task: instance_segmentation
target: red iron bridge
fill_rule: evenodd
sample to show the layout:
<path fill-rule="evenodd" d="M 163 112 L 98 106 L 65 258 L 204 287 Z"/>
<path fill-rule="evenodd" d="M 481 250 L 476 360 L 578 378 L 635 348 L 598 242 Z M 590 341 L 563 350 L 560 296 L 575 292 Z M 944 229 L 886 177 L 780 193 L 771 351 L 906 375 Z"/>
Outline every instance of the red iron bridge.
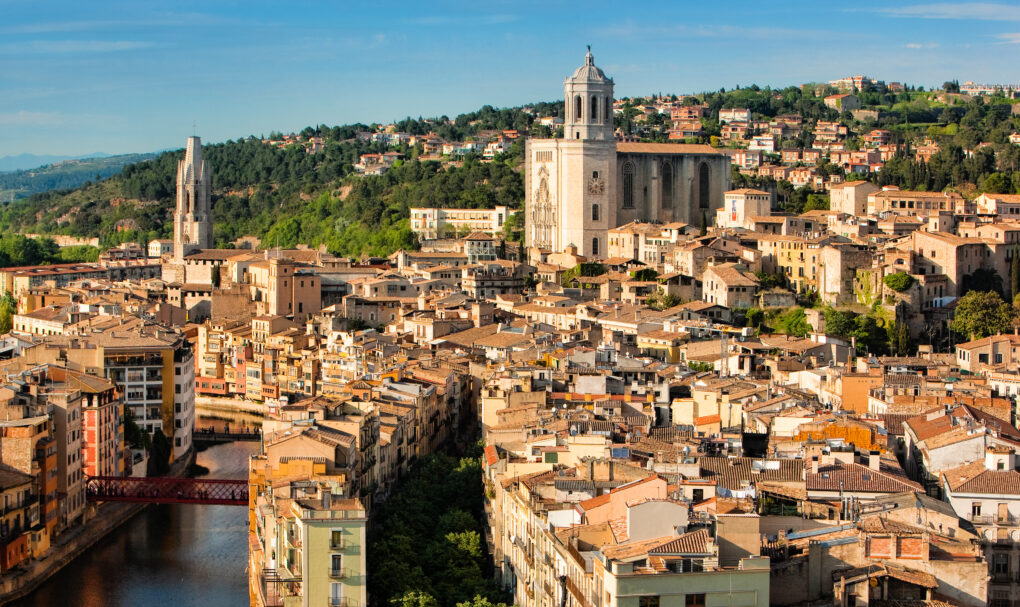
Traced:
<path fill-rule="evenodd" d="M 88 478 L 86 488 L 87 500 L 95 502 L 126 502 L 164 504 L 177 503 L 248 506 L 248 480 L 154 477 L 150 478 L 130 477 L 96 476 Z"/>

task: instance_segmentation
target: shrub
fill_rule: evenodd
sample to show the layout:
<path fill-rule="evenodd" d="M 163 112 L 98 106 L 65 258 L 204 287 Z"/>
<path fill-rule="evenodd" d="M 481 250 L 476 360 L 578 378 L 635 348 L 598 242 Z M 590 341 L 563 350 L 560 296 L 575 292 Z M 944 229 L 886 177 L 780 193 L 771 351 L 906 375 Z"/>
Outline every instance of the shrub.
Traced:
<path fill-rule="evenodd" d="M 886 275 L 883 280 L 889 288 L 897 292 L 903 292 L 910 288 L 914 284 L 915 280 L 912 276 L 903 272 L 898 272 L 896 273 Z"/>

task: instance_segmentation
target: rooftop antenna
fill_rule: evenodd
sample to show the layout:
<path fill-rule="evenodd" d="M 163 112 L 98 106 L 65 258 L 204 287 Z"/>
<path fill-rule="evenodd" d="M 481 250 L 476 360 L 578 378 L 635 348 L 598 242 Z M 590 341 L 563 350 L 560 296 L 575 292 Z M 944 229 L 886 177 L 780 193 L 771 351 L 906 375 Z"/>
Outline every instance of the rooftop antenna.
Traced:
<path fill-rule="evenodd" d="M 193 137 L 196 136 L 197 123 L 194 119 L 193 122 Z"/>

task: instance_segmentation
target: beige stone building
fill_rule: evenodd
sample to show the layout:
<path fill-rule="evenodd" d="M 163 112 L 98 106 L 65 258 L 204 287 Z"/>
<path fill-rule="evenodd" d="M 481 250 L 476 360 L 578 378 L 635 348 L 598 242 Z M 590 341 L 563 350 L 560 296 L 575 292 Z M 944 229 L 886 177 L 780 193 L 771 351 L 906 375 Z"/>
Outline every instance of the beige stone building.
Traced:
<path fill-rule="evenodd" d="M 833 184 L 830 188 L 830 210 L 859 217 L 867 214 L 868 195 L 879 191 L 879 187 L 867 181 L 853 181 L 840 184 Z"/>
<path fill-rule="evenodd" d="M 704 299 L 708 302 L 732 308 L 749 308 L 755 304 L 755 297 L 758 287 L 758 280 L 739 264 L 729 264 L 712 265 L 706 268 L 702 279 L 704 291 Z"/>
<path fill-rule="evenodd" d="M 771 194 L 765 191 L 747 188 L 725 191 L 723 208 L 718 209 L 716 215 L 716 226 L 724 228 L 748 228 L 749 218 L 767 216 L 771 215 Z"/>
<path fill-rule="evenodd" d="M 940 211 L 962 214 L 967 211 L 965 201 L 960 194 L 953 192 L 925 192 L 900 190 L 894 186 L 887 186 L 880 191 L 873 192 L 867 196 L 867 214 L 876 216 L 885 213 L 900 215 L 927 217 L 933 215 L 938 215 Z"/>
<path fill-rule="evenodd" d="M 251 264 L 248 269 L 249 279 L 252 299 L 261 310 L 261 314 L 288 316 L 292 316 L 296 322 L 303 322 L 309 315 L 320 312 L 321 306 L 321 283 L 313 268 L 289 260 L 275 258 Z"/>

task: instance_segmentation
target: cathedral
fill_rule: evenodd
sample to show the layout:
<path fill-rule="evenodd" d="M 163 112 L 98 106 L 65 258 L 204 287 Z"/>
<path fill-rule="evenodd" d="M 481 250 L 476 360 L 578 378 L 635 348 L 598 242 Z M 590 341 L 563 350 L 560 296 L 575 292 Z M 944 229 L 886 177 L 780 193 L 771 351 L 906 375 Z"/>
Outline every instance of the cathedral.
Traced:
<path fill-rule="evenodd" d="M 681 222 L 694 225 L 709 224 L 722 204 L 730 183 L 730 161 L 726 155 L 708 145 L 619 142 L 615 140 L 613 120 L 613 83 L 595 63 L 589 47 L 584 64 L 565 80 L 564 135 L 562 139 L 529 139 L 526 144 L 526 198 L 525 202 L 526 244 L 556 252 L 576 245 L 579 254 L 590 257 L 604 256 L 607 250 L 606 231 L 631 222 Z"/>

